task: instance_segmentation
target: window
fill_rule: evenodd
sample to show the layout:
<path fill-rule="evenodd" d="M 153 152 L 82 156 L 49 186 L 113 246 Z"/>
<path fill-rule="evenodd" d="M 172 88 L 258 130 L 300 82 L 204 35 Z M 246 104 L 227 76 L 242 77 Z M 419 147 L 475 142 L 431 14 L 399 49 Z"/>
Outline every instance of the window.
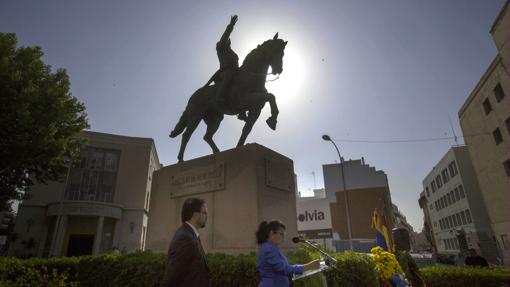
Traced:
<path fill-rule="evenodd" d="M 453 161 L 449 163 L 448 168 L 450 173 L 450 177 L 453 178 L 457 173 L 458 175 L 458 172 L 455 161 Z"/>
<path fill-rule="evenodd" d="M 465 225 L 467 224 L 466 217 L 464 213 L 465 212 L 460 212 L 460 215 L 462 220 L 462 224 Z"/>
<path fill-rule="evenodd" d="M 442 174 L 441 172 L 443 183 L 447 183 L 449 180 L 448 172 L 447 169 L 443 169 Z"/>
<path fill-rule="evenodd" d="M 448 250 L 450 249 L 449 245 L 449 241 L 446 239 L 442 240 L 444 241 L 445 249 Z"/>
<path fill-rule="evenodd" d="M 486 115 L 487 115 L 492 111 L 492 107 L 490 103 L 489 98 L 486 98 L 484 102 L 483 103 L 483 107 Z"/>
<path fill-rule="evenodd" d="M 466 197 L 465 196 L 464 190 L 462 185 L 459 185 L 458 187 L 461 199 L 462 198 Z"/>
<path fill-rule="evenodd" d="M 433 206 L 434 205 L 430 204 L 430 210 L 433 210 Z"/>
<path fill-rule="evenodd" d="M 510 117 L 509 117 L 505 120 L 507 131 L 510 135 Z"/>
<path fill-rule="evenodd" d="M 458 241 L 457 238 L 454 238 L 452 239 L 454 244 L 455 249 L 459 249 Z"/>
<path fill-rule="evenodd" d="M 456 199 L 453 191 L 452 189 L 449 193 L 449 194 L 451 198 L 453 203 L 457 202 L 456 201 Z"/>
<path fill-rule="evenodd" d="M 426 187 L 426 192 L 428 198 L 430 195 L 429 189 L 430 188 Z"/>
<path fill-rule="evenodd" d="M 456 213 L 458 214 L 455 214 L 455 216 L 457 220 L 459 226 L 462 225 L 460 213 Z"/>
<path fill-rule="evenodd" d="M 494 89 L 494 92 L 497 102 L 500 102 L 505 96 L 505 94 L 503 90 L 501 85 L 498 83 Z"/>
<path fill-rule="evenodd" d="M 446 202 L 444 197 L 441 197 L 440 202 L 441 200 L 442 208 L 444 208 L 446 207 Z"/>
<path fill-rule="evenodd" d="M 510 159 L 506 160 L 503 164 L 503 166 L 504 166 L 507 177 L 510 177 Z"/>
<path fill-rule="evenodd" d="M 468 223 L 472 223 L 472 220 L 471 215 L 469 210 L 466 210 L 464 211 L 466 216 L 467 220 Z"/>
<path fill-rule="evenodd" d="M 456 227 L 460 225 L 460 222 L 458 222 L 455 215 L 452 215 L 453 223 L 454 223 L 454 227 Z"/>
<path fill-rule="evenodd" d="M 447 197 L 448 205 L 451 205 L 452 204 L 452 200 L 450 195 L 448 192 Z"/>
<path fill-rule="evenodd" d="M 435 181 L 432 181 L 431 184 L 431 188 L 433 193 L 437 192 L 436 191 L 436 186 Z"/>
<path fill-rule="evenodd" d="M 438 189 L 442 187 L 442 181 L 440 175 L 436 176 L 436 179 L 435 179 L 437 186 Z"/>
<path fill-rule="evenodd" d="M 455 197 L 457 201 L 460 200 L 460 196 L 458 188 L 456 188 L 454 189 L 455 195 Z"/>
<path fill-rule="evenodd" d="M 435 220 L 433 223 L 434 227 L 437 227 L 437 222 Z"/>
<path fill-rule="evenodd" d="M 454 224 L 452 216 L 448 216 L 449 228 L 453 228 L 454 226 Z"/>
<path fill-rule="evenodd" d="M 504 250 L 508 250 L 510 248 L 510 244 L 508 240 L 508 238 L 506 234 L 503 234 L 499 237 L 501 237 L 502 245 Z"/>
<path fill-rule="evenodd" d="M 493 132 L 493 134 L 492 132 L 496 145 L 499 145 L 503 140 L 502 135 L 499 129 L 500 128 L 496 128 Z"/>
<path fill-rule="evenodd" d="M 437 199 L 434 203 L 437 211 L 438 209 L 439 211 L 439 207 Z"/>

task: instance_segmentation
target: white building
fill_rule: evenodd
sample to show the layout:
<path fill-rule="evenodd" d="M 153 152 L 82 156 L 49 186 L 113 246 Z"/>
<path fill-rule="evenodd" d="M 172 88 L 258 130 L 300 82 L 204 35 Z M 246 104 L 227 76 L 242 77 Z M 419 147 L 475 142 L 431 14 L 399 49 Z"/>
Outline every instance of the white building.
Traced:
<path fill-rule="evenodd" d="M 324 245 L 327 249 L 334 250 L 330 206 L 329 202 L 325 197 L 325 189 L 314 189 L 314 197 L 298 197 L 296 201 L 297 223 L 298 232 L 299 236 Z"/>
<path fill-rule="evenodd" d="M 482 198 L 474 169 L 466 146 L 457 146 L 451 148 L 423 180 L 423 186 L 428 204 L 428 209 L 438 253 L 445 255 L 458 255 L 462 248 L 474 248 L 488 260 L 494 262 L 497 256 L 496 248 L 486 209 Z M 466 242 L 458 242 L 463 239 L 460 235 L 466 233 Z"/>

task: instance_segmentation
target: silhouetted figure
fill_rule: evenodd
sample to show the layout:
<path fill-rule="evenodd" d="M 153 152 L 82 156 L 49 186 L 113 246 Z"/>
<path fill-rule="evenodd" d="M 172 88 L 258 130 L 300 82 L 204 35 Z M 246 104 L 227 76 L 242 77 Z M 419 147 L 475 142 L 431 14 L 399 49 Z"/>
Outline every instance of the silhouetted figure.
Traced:
<path fill-rule="evenodd" d="M 236 70 L 237 55 L 230 48 L 229 36 L 238 17 L 233 16 L 230 23 L 218 45 L 218 56 L 220 60 L 220 69 L 205 86 L 198 89 L 190 98 L 185 110 L 169 136 L 173 138 L 183 133 L 178 158 L 179 162 L 183 161 L 185 148 L 192 134 L 203 119 L 207 126 L 207 131 L 203 138 L 210 146 L 215 154 L 220 151 L 213 141 L 213 137 L 225 115 L 239 115 L 239 118 L 245 121 L 241 136 L 237 144 L 238 147 L 244 145 L 248 135 L 259 116 L 266 102 L 270 103 L 271 115 L 265 122 L 272 130 L 276 129 L 278 110 L 275 96 L 267 91 L 265 87 L 267 72 L 270 66 L 273 75 L 278 75 L 282 73 L 284 52 L 287 42 L 278 38 L 278 32 L 273 38 L 259 45 L 246 56 L 241 67 L 232 76 L 231 69 Z M 225 39 L 226 47 L 221 43 Z M 222 69 L 222 65 L 230 68 Z M 214 85 L 208 85 L 214 80 Z M 219 78 L 217 83 L 215 78 Z M 223 76 L 226 72 L 227 76 Z"/>
<path fill-rule="evenodd" d="M 470 254 L 466 257 L 465 261 L 465 265 L 469 266 L 488 267 L 489 265 L 485 258 L 477 254 L 476 250 L 472 248 L 470 249 L 469 250 Z"/>

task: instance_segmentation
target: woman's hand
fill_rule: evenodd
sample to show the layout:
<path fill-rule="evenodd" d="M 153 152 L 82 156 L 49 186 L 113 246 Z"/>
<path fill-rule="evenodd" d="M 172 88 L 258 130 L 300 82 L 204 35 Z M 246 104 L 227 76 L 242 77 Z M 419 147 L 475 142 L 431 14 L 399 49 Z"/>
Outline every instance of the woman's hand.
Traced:
<path fill-rule="evenodd" d="M 320 260 L 318 259 L 316 260 L 311 261 L 303 266 L 304 267 L 304 271 L 308 271 L 318 269 L 320 268 Z"/>

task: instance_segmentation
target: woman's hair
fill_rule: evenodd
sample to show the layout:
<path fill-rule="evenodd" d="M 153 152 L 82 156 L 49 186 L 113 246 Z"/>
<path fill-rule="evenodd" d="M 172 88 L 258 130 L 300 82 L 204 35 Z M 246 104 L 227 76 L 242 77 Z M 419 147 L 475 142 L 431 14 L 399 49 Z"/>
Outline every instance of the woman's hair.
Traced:
<path fill-rule="evenodd" d="M 270 221 L 262 221 L 259 225 L 258 229 L 256 233 L 257 243 L 261 244 L 267 241 L 270 233 L 271 231 L 275 232 L 282 229 L 286 230 L 286 226 L 279 220 L 272 220 Z"/>

